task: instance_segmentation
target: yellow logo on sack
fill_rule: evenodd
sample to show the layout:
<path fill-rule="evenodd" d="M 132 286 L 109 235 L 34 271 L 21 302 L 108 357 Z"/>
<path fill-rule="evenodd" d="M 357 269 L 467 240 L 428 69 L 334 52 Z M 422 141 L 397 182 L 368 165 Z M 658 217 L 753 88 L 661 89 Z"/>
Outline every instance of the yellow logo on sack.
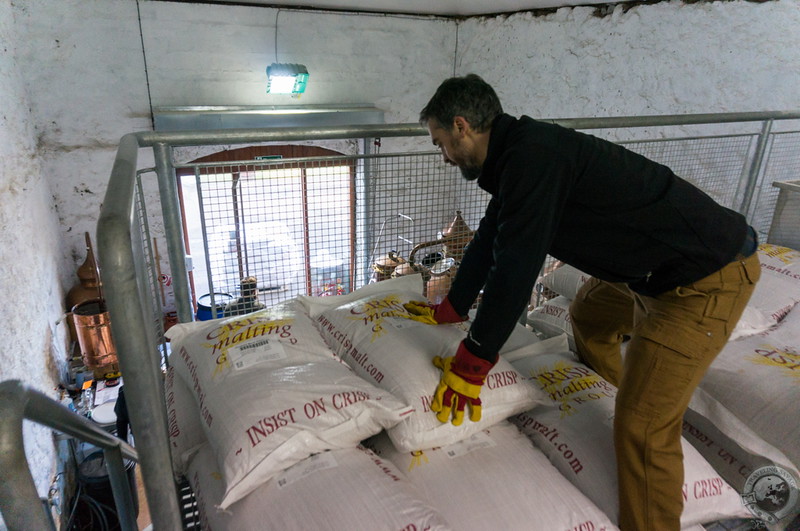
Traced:
<path fill-rule="evenodd" d="M 605 397 L 614 399 L 616 392 L 614 387 L 600 376 L 587 367 L 570 363 L 565 361 L 558 361 L 550 367 L 543 367 L 537 371 L 531 370 L 531 377 L 539 382 L 541 389 L 547 393 L 553 402 L 560 403 L 561 418 L 575 414 L 578 410 L 576 406 Z"/>
<path fill-rule="evenodd" d="M 800 353 L 787 348 L 781 349 L 769 344 L 763 344 L 753 351 L 755 355 L 748 356 L 747 359 L 757 364 L 778 368 L 785 375 L 795 379 L 800 380 Z"/>
<path fill-rule="evenodd" d="M 765 243 L 758 246 L 759 251 L 765 255 L 778 260 L 788 265 L 795 263 L 800 259 L 800 252 L 789 248 L 772 244 Z"/>
<path fill-rule="evenodd" d="M 417 466 L 421 466 L 424 459 L 424 464 L 429 462 L 428 458 L 423 451 L 419 450 L 417 451 L 411 451 L 411 459 L 410 464 L 407 471 L 410 471 Z"/>
<path fill-rule="evenodd" d="M 212 356 L 216 356 L 216 366 L 212 376 L 215 377 L 220 373 L 230 368 L 230 362 L 228 354 L 229 349 L 236 346 L 245 341 L 269 335 L 276 335 L 292 343 L 296 343 L 296 338 L 292 338 L 291 327 L 294 319 L 289 318 L 269 320 L 270 315 L 265 311 L 260 311 L 243 318 L 225 321 L 206 336 L 211 342 L 202 344 L 211 350 Z"/>
<path fill-rule="evenodd" d="M 395 294 L 390 294 L 381 299 L 372 299 L 354 304 L 350 309 L 350 315 L 348 319 L 363 322 L 364 325 L 370 327 L 372 332 L 371 343 L 386 332 L 384 319 L 388 317 L 400 317 L 407 318 L 408 315 L 399 296 Z"/>

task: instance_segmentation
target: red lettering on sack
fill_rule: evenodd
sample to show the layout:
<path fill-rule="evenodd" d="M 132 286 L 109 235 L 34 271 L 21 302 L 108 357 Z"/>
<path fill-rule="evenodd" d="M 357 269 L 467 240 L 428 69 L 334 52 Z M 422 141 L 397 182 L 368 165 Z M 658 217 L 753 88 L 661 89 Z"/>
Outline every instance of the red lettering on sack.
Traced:
<path fill-rule="evenodd" d="M 323 398 L 306 403 L 303 408 L 305 414 L 308 419 L 312 419 L 327 412 L 326 407 Z"/>
<path fill-rule="evenodd" d="M 192 388 L 196 396 L 200 410 L 201 416 L 208 426 L 211 427 L 213 421 L 213 417 L 208 409 L 205 405 L 205 394 L 200 383 L 200 380 L 197 374 L 197 365 L 191 357 L 187 349 L 183 346 L 180 347 L 179 352 L 180 357 L 184 360 L 192 382 Z"/>
<path fill-rule="evenodd" d="M 796 273 L 792 270 L 778 267 L 772 265 L 761 263 L 763 268 L 788 277 L 793 279 L 800 280 L 800 273 Z"/>
<path fill-rule="evenodd" d="M 557 306 L 549 305 L 545 305 L 542 309 L 542 314 L 549 315 L 560 318 L 565 312 L 565 309 Z"/>
<path fill-rule="evenodd" d="M 774 364 L 790 370 L 795 370 L 800 368 L 800 354 L 794 352 L 790 349 L 779 350 L 773 347 L 771 350 L 763 349 L 755 349 L 754 352 L 759 355 L 769 360 Z"/>
<path fill-rule="evenodd" d="M 489 389 L 495 389 L 509 386 L 517 384 L 518 380 L 516 371 L 509 370 L 489 374 L 486 379 L 486 384 Z"/>
<path fill-rule="evenodd" d="M 365 392 L 358 390 L 352 391 L 337 393 L 332 396 L 332 401 L 335 409 L 339 410 L 362 401 L 368 400 L 371 396 Z"/>
<path fill-rule="evenodd" d="M 593 531 L 595 530 L 595 526 L 593 522 L 591 521 L 587 521 L 565 531 Z"/>
<path fill-rule="evenodd" d="M 723 484 L 721 478 L 711 478 L 709 479 L 703 479 L 694 482 L 693 494 L 695 499 L 702 499 L 722 495 L 722 488 Z"/>
<path fill-rule="evenodd" d="M 169 434 L 171 438 L 175 438 L 179 436 L 181 432 L 178 424 L 176 411 L 172 408 L 169 412 L 168 420 L 169 428 Z"/>
<path fill-rule="evenodd" d="M 544 371 L 536 375 L 536 376 L 543 388 L 557 383 L 575 378 L 590 376 L 591 372 L 588 368 L 575 366 L 567 368 L 557 369 L 551 371 Z"/>
<path fill-rule="evenodd" d="M 558 451 L 567 463 L 573 472 L 577 475 L 583 470 L 583 466 L 579 458 L 575 456 L 574 452 L 569 449 L 569 444 L 562 442 L 556 442 L 560 434 L 555 427 L 549 427 L 536 420 L 524 413 L 516 416 L 514 422 L 521 430 L 531 436 L 539 436 L 552 443 L 554 448 Z"/>
<path fill-rule="evenodd" d="M 292 424 L 296 422 L 294 416 L 295 408 L 290 408 L 274 415 L 260 419 L 257 424 L 252 426 L 246 430 L 248 436 L 252 447 L 254 447 L 262 442 L 270 435 L 282 427 Z"/>
<path fill-rule="evenodd" d="M 422 408 L 423 412 L 427 412 L 431 411 L 431 408 L 430 408 L 432 400 L 432 396 L 421 396 L 420 399 L 422 403 Z"/>

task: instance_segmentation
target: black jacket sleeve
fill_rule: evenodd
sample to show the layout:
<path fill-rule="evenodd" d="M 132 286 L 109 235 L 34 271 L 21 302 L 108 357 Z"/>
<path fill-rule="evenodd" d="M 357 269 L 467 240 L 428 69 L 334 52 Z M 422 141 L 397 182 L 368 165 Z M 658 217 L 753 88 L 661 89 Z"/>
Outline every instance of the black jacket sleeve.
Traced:
<path fill-rule="evenodd" d="M 468 248 L 451 290 L 451 301 L 460 312 L 465 300 L 476 293 L 475 286 L 481 278 L 485 279 L 483 295 L 467 340 L 467 347 L 476 355 L 485 359 L 494 359 L 526 308 L 536 279 L 558 227 L 563 207 L 568 198 L 573 173 L 571 161 L 541 145 L 520 142 L 508 148 L 499 158 L 494 168 L 497 190 L 476 235 L 476 248 Z"/>

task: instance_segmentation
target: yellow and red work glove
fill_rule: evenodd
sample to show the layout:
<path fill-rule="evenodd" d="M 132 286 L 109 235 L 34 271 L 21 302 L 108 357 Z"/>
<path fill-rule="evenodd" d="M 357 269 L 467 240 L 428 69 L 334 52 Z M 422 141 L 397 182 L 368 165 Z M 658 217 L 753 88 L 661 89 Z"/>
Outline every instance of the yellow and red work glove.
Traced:
<path fill-rule="evenodd" d="M 432 411 L 437 412 L 437 419 L 444 424 L 452 417 L 452 425 L 457 426 L 462 424 L 466 405 L 470 408 L 469 420 L 476 422 L 480 420 L 482 404 L 479 395 L 487 375 L 497 361 L 491 362 L 473 355 L 462 341 L 459 346 L 455 356 L 444 358 L 437 356 L 433 358 L 433 364 L 443 371 L 440 381 L 435 392 L 431 407 Z"/>
<path fill-rule="evenodd" d="M 454 323 L 466 321 L 467 317 L 459 315 L 453 307 L 446 296 L 445 299 L 439 304 L 434 305 L 427 302 L 419 301 L 411 301 L 403 305 L 409 314 L 409 318 L 427 324 L 435 324 Z"/>

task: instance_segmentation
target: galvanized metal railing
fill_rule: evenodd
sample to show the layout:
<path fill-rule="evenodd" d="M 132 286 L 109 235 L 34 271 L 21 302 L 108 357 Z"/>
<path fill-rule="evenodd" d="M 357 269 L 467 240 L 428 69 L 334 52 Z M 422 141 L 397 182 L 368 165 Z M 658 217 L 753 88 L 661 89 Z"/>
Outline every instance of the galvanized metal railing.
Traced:
<path fill-rule="evenodd" d="M 154 530 L 181 529 L 180 509 L 171 464 L 160 359 L 153 330 L 152 309 L 148 303 L 147 282 L 142 276 L 142 241 L 135 210 L 138 149 L 148 147 L 153 148 L 174 291 L 179 322 L 187 322 L 193 319 L 180 210 L 173 158 L 173 147 L 341 139 L 359 139 L 425 136 L 428 130 L 417 124 L 393 124 L 340 127 L 253 129 L 177 132 L 142 132 L 125 135 L 120 141 L 98 224 L 97 237 L 98 260 L 101 265 L 107 305 L 112 319 L 111 324 L 122 372 L 125 378 L 125 390 L 131 424 L 140 456 L 140 467 Z M 777 120 L 799 120 L 800 112 L 755 112 L 747 113 L 569 119 L 548 121 L 576 129 L 605 129 L 639 127 L 679 126 L 743 122 L 760 122 L 762 126 L 755 154 L 742 171 L 743 193 L 739 210 L 744 213 L 749 211 L 773 124 Z M 38 506 L 35 490 L 29 484 L 23 491 L 7 493 L 13 498 L 3 502 L 3 513 L 21 514 L 22 507 Z M 36 415 L 35 421 L 45 421 L 43 417 Z M 24 474 L 16 468 L 13 474 Z"/>
<path fill-rule="evenodd" d="M 55 529 L 52 520 L 42 504 L 38 503 L 38 496 L 25 453 L 23 442 L 23 420 L 33 421 L 101 448 L 103 452 L 121 529 L 125 531 L 137 531 L 137 526 L 133 498 L 123 459 L 138 460 L 137 452 L 133 447 L 104 430 L 88 419 L 70 410 L 49 397 L 17 380 L 9 380 L 0 383 L 0 510 L 7 526 L 12 531 Z"/>

